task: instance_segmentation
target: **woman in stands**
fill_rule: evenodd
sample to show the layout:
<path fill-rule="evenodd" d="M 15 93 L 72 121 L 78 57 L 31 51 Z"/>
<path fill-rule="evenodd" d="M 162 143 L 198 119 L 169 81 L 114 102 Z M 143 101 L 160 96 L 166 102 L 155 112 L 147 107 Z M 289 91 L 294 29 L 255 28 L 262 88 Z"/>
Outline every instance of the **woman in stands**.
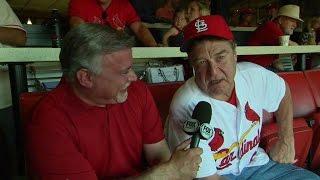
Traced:
<path fill-rule="evenodd" d="M 186 11 L 186 16 L 187 22 L 190 22 L 195 19 L 201 16 L 211 15 L 210 14 L 210 8 L 206 2 L 205 0 L 193 0 L 188 3 Z"/>
<path fill-rule="evenodd" d="M 163 37 L 163 41 L 162 42 L 164 46 L 174 46 L 176 47 L 181 45 L 183 37 L 182 30 L 185 25 L 189 22 L 201 16 L 211 15 L 210 14 L 210 9 L 208 4 L 207 1 L 203 0 L 191 0 L 187 5 L 185 9 L 183 8 L 177 11 L 176 12 L 173 26 L 167 31 Z M 183 14 L 184 11 L 184 16 Z"/>
<path fill-rule="evenodd" d="M 178 9 L 175 13 L 174 21 L 172 26 L 164 35 L 162 40 L 163 46 L 173 46 L 177 47 L 180 46 L 183 38 L 183 34 L 182 31 L 185 26 L 187 23 L 185 16 L 185 9 Z"/>

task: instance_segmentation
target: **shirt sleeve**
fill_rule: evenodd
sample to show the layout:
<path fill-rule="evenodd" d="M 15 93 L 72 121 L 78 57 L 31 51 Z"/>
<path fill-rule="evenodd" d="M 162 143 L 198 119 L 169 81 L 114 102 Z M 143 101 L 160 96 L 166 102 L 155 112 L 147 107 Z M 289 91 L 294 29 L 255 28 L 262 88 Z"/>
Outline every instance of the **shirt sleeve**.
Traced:
<path fill-rule="evenodd" d="M 263 26 L 258 28 L 253 34 L 253 36 L 249 39 L 248 44 L 252 46 L 257 46 L 261 45 L 270 46 L 274 46 L 279 44 L 278 37 L 284 35 L 284 34 L 280 28 L 273 22 L 269 21 L 264 25 Z"/>
<path fill-rule="evenodd" d="M 0 19 L 0 27 L 4 27 L 20 29 L 24 31 L 25 31 L 22 26 L 21 22 L 20 21 L 13 11 L 9 5 L 6 1 L 0 1 L 0 10 L 1 14 Z"/>
<path fill-rule="evenodd" d="M 268 23 L 266 27 L 266 33 L 267 35 L 265 37 L 265 41 L 267 45 L 279 45 L 279 36 L 285 35 L 284 34 L 280 28 L 274 23 Z"/>
<path fill-rule="evenodd" d="M 124 12 L 126 12 L 125 16 L 126 14 L 126 24 L 129 25 L 137 21 L 141 21 L 139 16 L 138 15 L 136 11 L 129 1 L 125 0 L 125 5 L 124 9 L 127 10 Z"/>
<path fill-rule="evenodd" d="M 85 5 L 83 1 L 81 0 L 70 0 L 68 9 L 68 13 L 69 17 L 75 16 L 76 17 L 83 18 L 81 19 L 86 20 L 86 10 L 84 9 Z"/>
<path fill-rule="evenodd" d="M 162 122 L 161 118 L 155 103 L 151 94 L 147 87 L 144 85 L 145 102 L 145 106 L 143 112 L 143 143 L 146 144 L 151 144 L 156 143 L 164 139 L 164 136 Z"/>
<path fill-rule="evenodd" d="M 62 111 L 58 109 L 46 99 L 45 103 L 42 102 L 38 108 L 36 109 L 32 120 L 26 126 L 26 144 L 28 168 L 32 174 L 45 180 L 75 179 L 80 180 L 97 180 L 95 172 L 89 163 L 78 150 L 71 133 L 72 131 L 68 128 L 66 116 Z"/>
<path fill-rule="evenodd" d="M 263 84 L 264 86 L 262 94 L 264 94 L 264 97 L 262 102 L 264 102 L 264 109 L 269 112 L 273 112 L 277 110 L 285 94 L 286 89 L 285 82 L 281 77 L 274 73 L 268 70 L 264 70 L 263 72 L 262 70 L 264 77 L 264 82 Z"/>

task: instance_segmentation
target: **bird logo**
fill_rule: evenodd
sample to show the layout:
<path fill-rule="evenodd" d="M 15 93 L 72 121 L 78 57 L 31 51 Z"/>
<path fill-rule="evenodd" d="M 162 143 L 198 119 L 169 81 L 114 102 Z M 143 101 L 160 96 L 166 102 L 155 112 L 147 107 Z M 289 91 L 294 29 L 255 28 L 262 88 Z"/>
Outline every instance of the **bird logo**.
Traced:
<path fill-rule="evenodd" d="M 224 139 L 223 134 L 224 134 L 222 130 L 218 128 L 214 128 L 214 137 L 210 143 L 209 144 L 210 148 L 211 146 L 211 151 L 216 151 L 221 147 L 224 142 Z"/>
<path fill-rule="evenodd" d="M 245 111 L 246 119 L 252 122 L 259 122 L 260 120 L 260 118 L 258 114 L 252 109 L 251 108 L 248 102 L 247 102 L 245 106 Z"/>

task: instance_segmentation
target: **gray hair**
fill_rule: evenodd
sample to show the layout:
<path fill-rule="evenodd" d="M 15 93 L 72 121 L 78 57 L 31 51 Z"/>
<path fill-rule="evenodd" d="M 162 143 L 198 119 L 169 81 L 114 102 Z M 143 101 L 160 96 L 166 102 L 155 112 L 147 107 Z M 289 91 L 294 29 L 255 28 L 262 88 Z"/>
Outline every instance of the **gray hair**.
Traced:
<path fill-rule="evenodd" d="M 70 30 L 63 39 L 63 43 L 59 57 L 61 64 L 63 73 L 69 81 L 73 82 L 75 78 L 77 71 L 83 68 L 88 69 L 90 73 L 99 74 L 102 72 L 101 65 L 102 55 L 109 54 L 114 52 L 132 47 L 134 43 L 134 38 L 122 32 L 117 31 L 108 26 L 103 26 L 96 24 L 80 24 L 80 25 Z"/>

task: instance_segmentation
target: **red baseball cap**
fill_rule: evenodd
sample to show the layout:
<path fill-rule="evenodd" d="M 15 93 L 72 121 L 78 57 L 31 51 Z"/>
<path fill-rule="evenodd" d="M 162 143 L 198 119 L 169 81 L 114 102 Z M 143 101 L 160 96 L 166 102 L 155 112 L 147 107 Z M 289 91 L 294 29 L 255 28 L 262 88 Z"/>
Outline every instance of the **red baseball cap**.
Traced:
<path fill-rule="evenodd" d="M 211 15 L 207 16 L 202 16 L 192 21 L 185 27 L 183 32 L 184 36 L 183 43 L 180 49 L 182 52 L 186 52 L 191 41 L 192 40 L 199 37 L 204 36 L 212 36 L 228 40 L 234 40 L 233 34 L 232 33 L 228 25 L 222 16 L 218 15 Z"/>

